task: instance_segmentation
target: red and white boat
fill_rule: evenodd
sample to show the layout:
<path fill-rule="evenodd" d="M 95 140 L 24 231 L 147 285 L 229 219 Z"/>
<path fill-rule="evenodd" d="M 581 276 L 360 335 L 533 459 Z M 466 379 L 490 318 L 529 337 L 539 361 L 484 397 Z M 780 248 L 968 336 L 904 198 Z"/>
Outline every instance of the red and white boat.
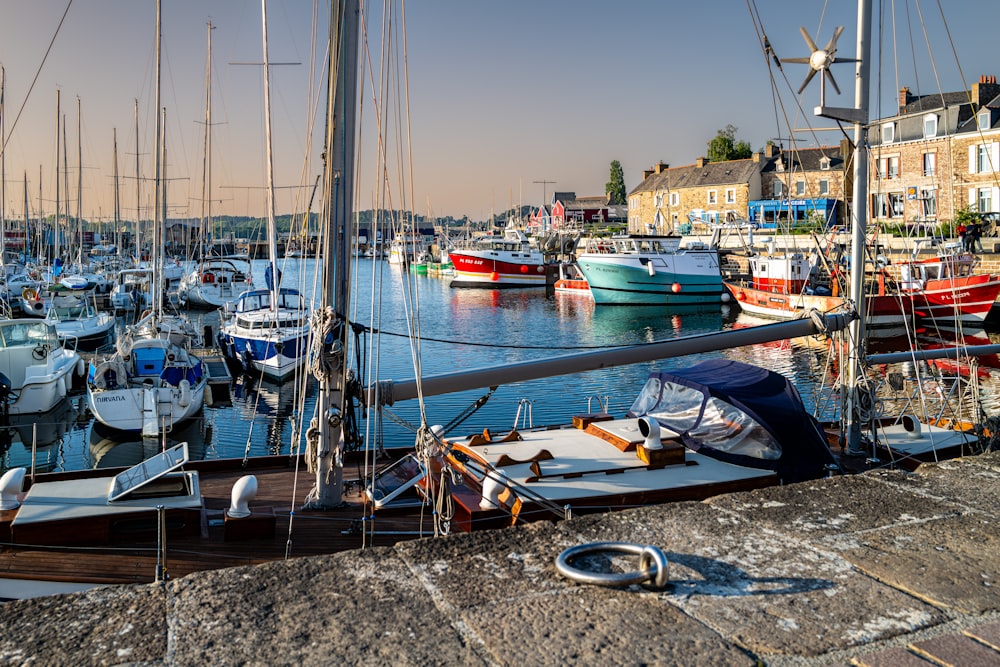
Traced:
<path fill-rule="evenodd" d="M 894 288 L 892 279 L 884 268 L 878 269 L 866 300 L 866 321 L 869 326 L 897 326 L 904 320 L 914 320 L 940 327 L 981 326 L 1000 292 L 1000 280 L 997 276 L 974 272 L 977 257 L 970 253 L 957 253 L 949 246 L 936 257 L 905 262 L 899 265 L 899 284 Z M 816 264 L 803 254 L 794 252 L 760 255 L 749 258 L 750 281 L 726 280 L 725 284 L 742 309 L 750 314 L 777 319 L 790 319 L 804 316 L 811 309 L 828 312 L 843 306 L 847 298 L 836 294 L 836 280 L 832 281 L 834 291 L 815 284 Z"/>
<path fill-rule="evenodd" d="M 589 283 L 575 264 L 567 264 L 563 263 L 559 265 L 559 277 L 554 285 L 554 290 L 558 292 L 591 296 Z"/>
<path fill-rule="evenodd" d="M 836 280 L 832 282 L 833 291 L 828 287 L 816 282 L 815 277 L 818 273 L 817 261 L 799 252 L 758 254 L 749 258 L 750 280 L 724 280 L 725 285 L 742 310 L 756 316 L 782 320 L 804 317 L 809 311 L 830 312 L 843 307 L 848 299 L 837 293 Z M 894 298 L 873 295 L 866 299 L 867 323 L 871 326 L 899 326 L 903 314 L 902 303 Z"/>
<path fill-rule="evenodd" d="M 454 279 L 450 282 L 451 287 L 521 288 L 526 287 L 544 287 L 546 283 L 546 268 L 543 252 L 532 245 L 526 235 L 519 229 L 508 225 L 502 236 L 483 236 L 449 250 L 449 256 L 454 266 Z"/>
<path fill-rule="evenodd" d="M 959 251 L 958 244 L 948 244 L 942 252 L 931 258 L 909 261 L 900 265 L 899 293 L 909 298 L 913 312 L 919 319 L 931 321 L 938 326 L 953 327 L 959 324 L 982 326 L 1000 292 L 1000 277 L 992 274 L 975 272 L 979 258 L 972 253 Z"/>

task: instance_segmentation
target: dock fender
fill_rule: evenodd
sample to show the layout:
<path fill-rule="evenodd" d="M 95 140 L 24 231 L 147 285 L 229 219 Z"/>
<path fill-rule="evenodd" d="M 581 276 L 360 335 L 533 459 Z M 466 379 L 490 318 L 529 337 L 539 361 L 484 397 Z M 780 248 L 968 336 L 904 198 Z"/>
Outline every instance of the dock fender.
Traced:
<path fill-rule="evenodd" d="M 191 402 L 192 393 L 190 381 L 186 379 L 182 379 L 178 384 L 179 394 L 178 405 L 183 408 L 185 408 L 189 406 Z"/>
<path fill-rule="evenodd" d="M 87 369 L 86 364 L 82 358 L 78 358 L 76 365 L 76 376 L 82 378 L 85 374 Z"/>

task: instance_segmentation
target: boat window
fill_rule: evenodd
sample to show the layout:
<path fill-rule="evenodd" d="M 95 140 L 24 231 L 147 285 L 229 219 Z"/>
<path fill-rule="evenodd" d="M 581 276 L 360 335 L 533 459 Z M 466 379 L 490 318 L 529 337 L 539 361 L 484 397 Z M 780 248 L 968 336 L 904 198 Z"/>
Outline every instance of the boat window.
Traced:
<path fill-rule="evenodd" d="M 937 280 L 940 276 L 940 267 L 935 265 L 926 265 L 923 270 L 923 276 L 925 280 Z"/>
<path fill-rule="evenodd" d="M 674 431 L 682 433 L 706 447 L 722 452 L 764 460 L 778 460 L 781 455 L 781 445 L 767 429 L 748 414 L 734 405 L 718 398 L 708 396 L 698 389 L 671 382 L 661 382 L 656 378 L 649 378 L 629 411 L 630 415 L 639 416 L 648 415 Z"/>
<path fill-rule="evenodd" d="M 697 427 L 690 430 L 689 435 L 714 450 L 765 460 L 777 460 L 781 454 L 781 446 L 768 431 L 744 412 L 733 405 L 714 397 L 707 400 L 703 416 Z"/>
<path fill-rule="evenodd" d="M 304 309 L 304 302 L 301 294 L 295 293 L 281 293 L 279 304 L 281 308 L 300 309 Z"/>

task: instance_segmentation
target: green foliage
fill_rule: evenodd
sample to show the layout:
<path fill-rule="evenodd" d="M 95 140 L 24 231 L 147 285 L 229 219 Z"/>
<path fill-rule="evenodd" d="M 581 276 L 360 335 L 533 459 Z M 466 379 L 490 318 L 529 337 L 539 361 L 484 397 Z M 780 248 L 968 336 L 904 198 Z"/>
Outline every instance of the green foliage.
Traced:
<path fill-rule="evenodd" d="M 960 224 L 967 226 L 975 222 L 979 222 L 981 218 L 979 213 L 967 205 L 957 210 L 952 223 L 953 229 Z"/>
<path fill-rule="evenodd" d="M 730 123 L 715 136 L 708 144 L 707 159 L 711 162 L 716 162 L 750 158 L 753 152 L 749 143 L 745 141 L 737 141 L 735 137 L 737 128 Z"/>
<path fill-rule="evenodd" d="M 613 205 L 622 205 L 626 203 L 626 189 L 624 179 L 623 170 L 618 160 L 612 160 L 610 167 L 610 177 L 609 181 L 606 185 L 606 194 L 609 195 L 609 203 Z"/>

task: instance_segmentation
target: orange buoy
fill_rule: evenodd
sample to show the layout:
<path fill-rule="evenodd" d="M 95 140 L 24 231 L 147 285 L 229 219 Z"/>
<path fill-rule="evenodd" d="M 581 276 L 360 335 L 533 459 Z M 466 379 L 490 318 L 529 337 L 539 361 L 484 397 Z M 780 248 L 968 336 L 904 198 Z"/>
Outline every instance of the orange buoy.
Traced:
<path fill-rule="evenodd" d="M 492 272 L 490 277 L 491 281 L 495 281 L 494 282 L 499 280 L 499 276 L 498 272 L 494 271 L 495 272 Z"/>
<path fill-rule="evenodd" d="M 674 283 L 672 286 L 672 291 L 675 293 L 679 293 L 681 290 L 681 285 L 678 283 Z"/>

